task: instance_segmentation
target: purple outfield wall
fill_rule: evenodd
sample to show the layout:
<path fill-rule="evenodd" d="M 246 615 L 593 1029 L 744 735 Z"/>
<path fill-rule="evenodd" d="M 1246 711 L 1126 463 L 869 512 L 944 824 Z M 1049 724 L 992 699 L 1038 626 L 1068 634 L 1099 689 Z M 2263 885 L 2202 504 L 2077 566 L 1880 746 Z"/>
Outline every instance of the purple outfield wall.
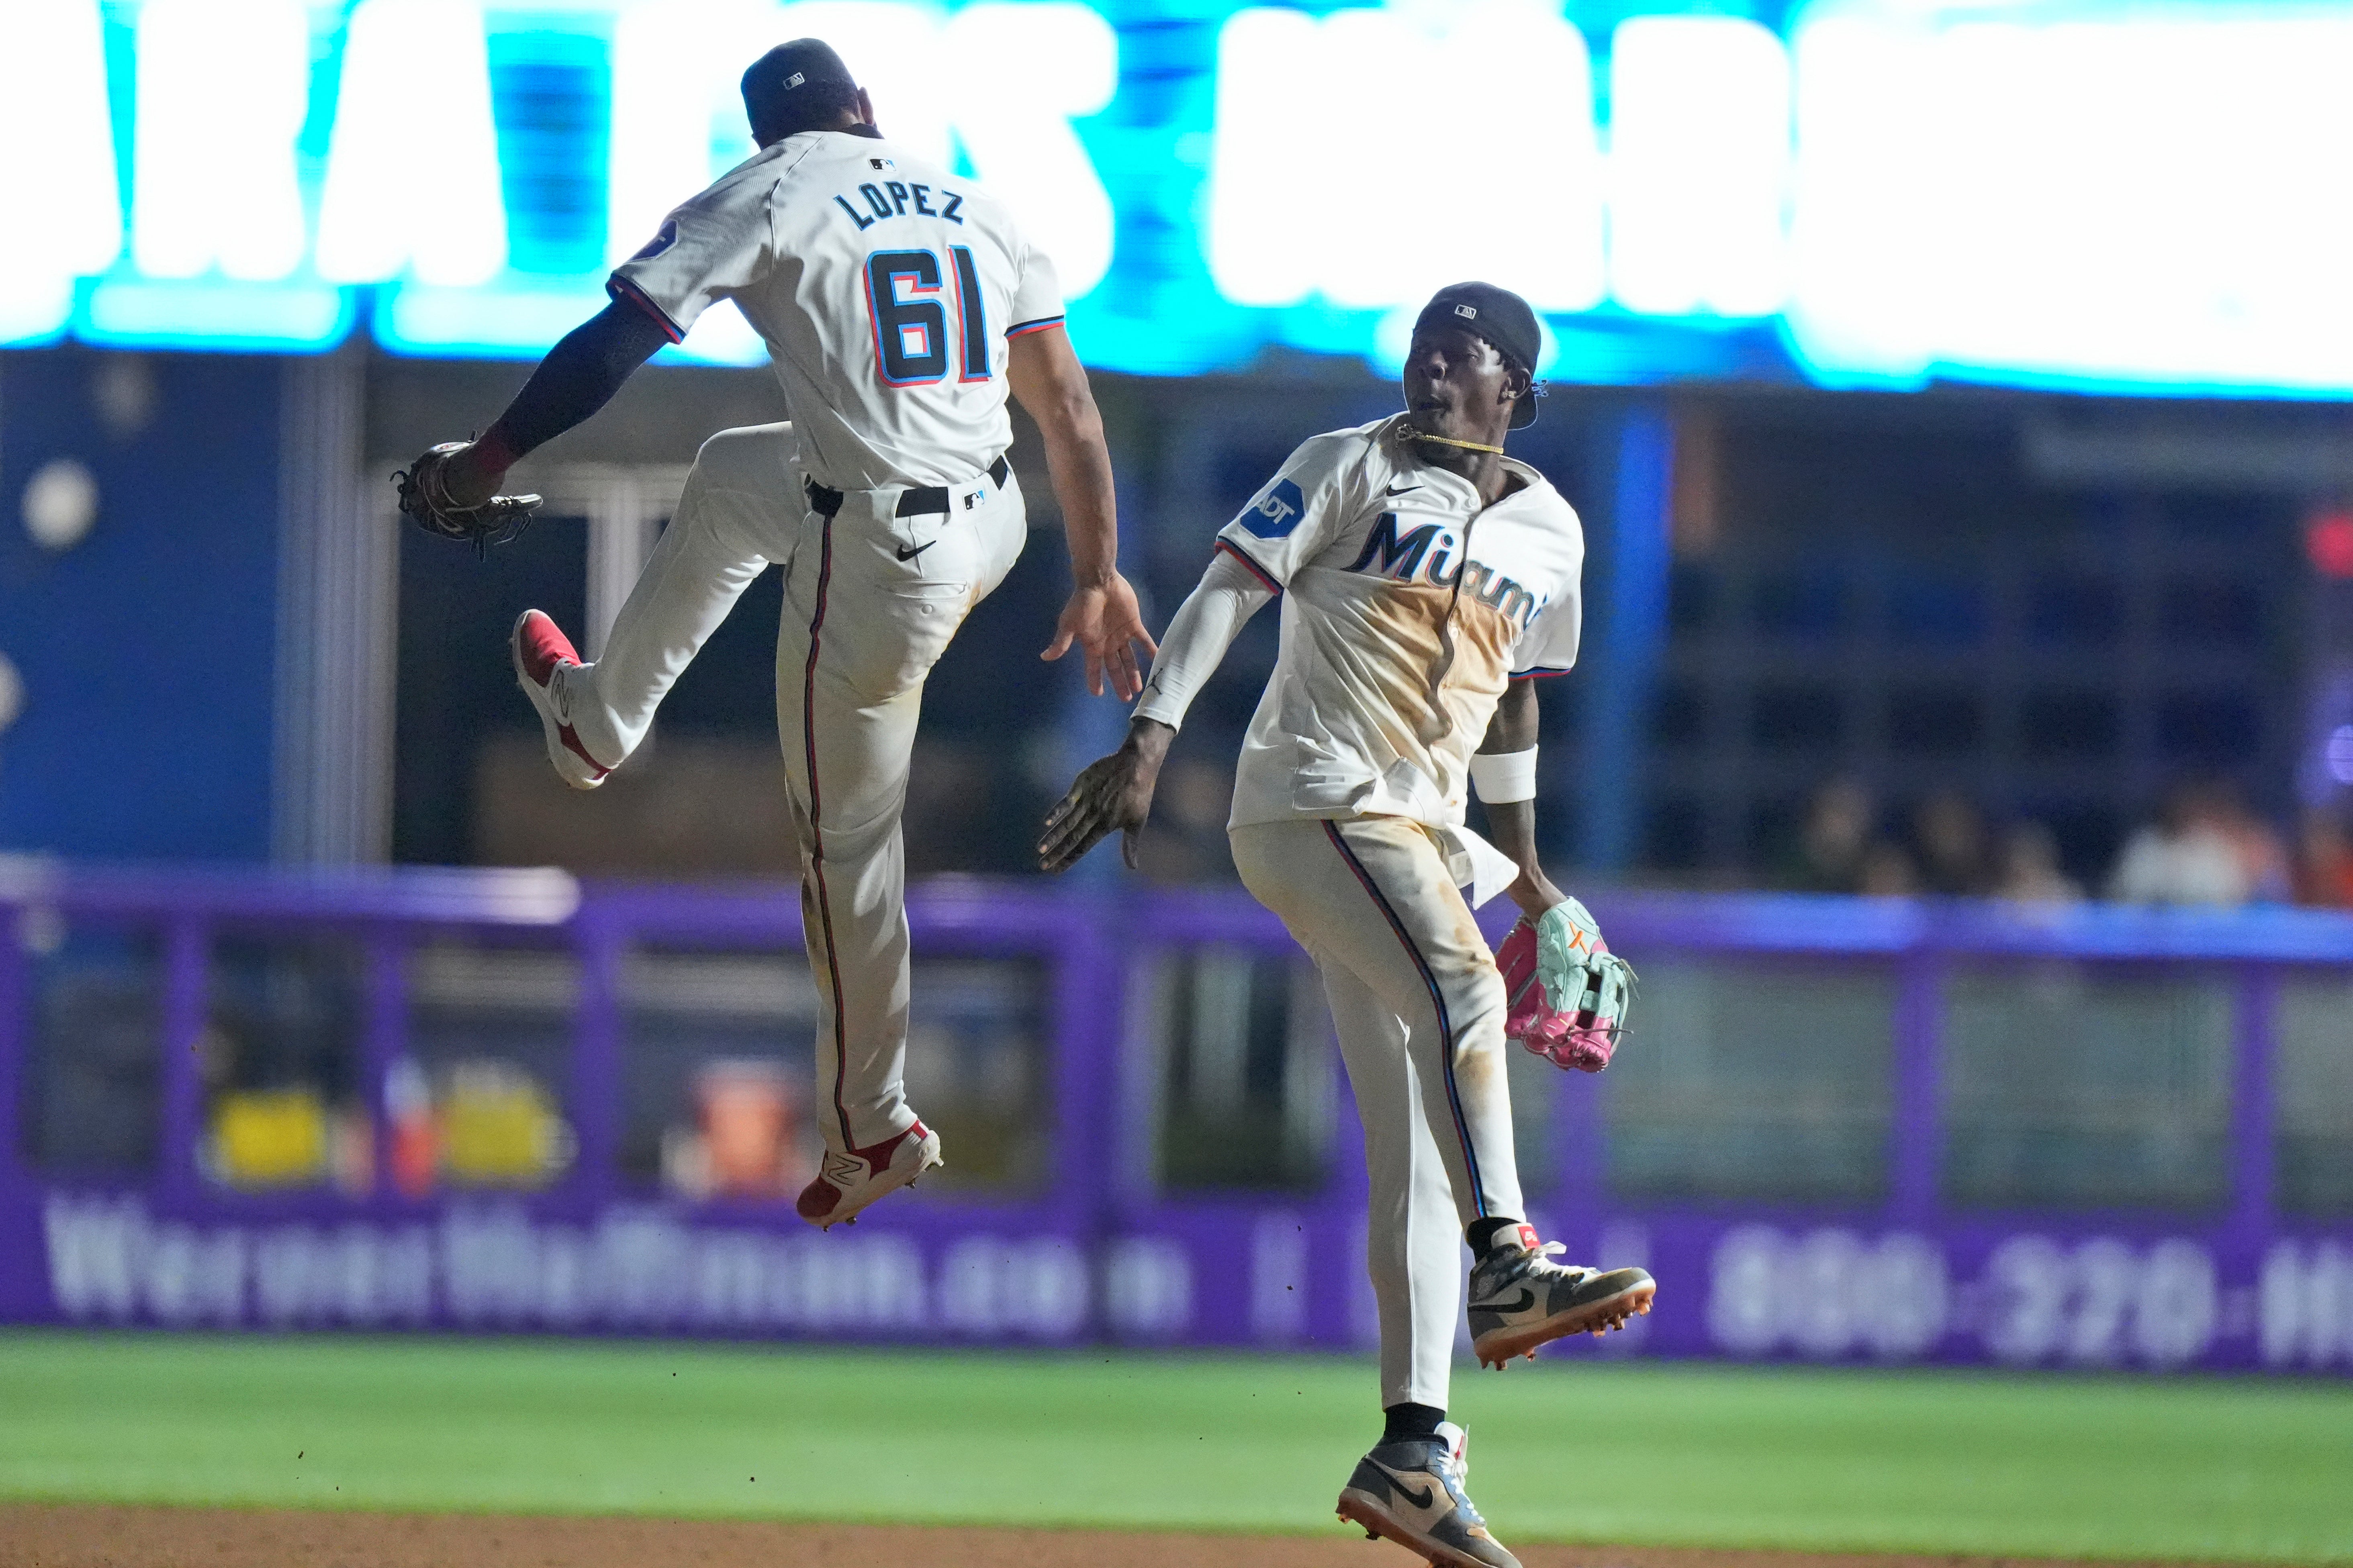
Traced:
<path fill-rule="evenodd" d="M 797 900 L 787 889 L 578 888 L 556 873 L 405 871 L 330 879 L 185 871 L 106 871 L 0 862 L 0 1106 L 14 1108 L 15 1134 L 0 1144 L 0 1321 L 202 1328 L 531 1331 L 1027 1345 L 1091 1342 L 1347 1350 L 1372 1342 L 1363 1266 L 1362 1174 L 1345 1103 L 1328 1182 L 1316 1191 L 1176 1198 L 1155 1192 L 1131 1151 L 1150 1137 L 1134 1016 L 1139 956 L 1200 946 L 1286 952 L 1282 931 L 1239 892 L 1092 894 L 1038 885 L 928 887 L 910 908 L 918 953 L 1041 963 L 1046 1039 L 1045 1173 L 1016 1201 L 909 1194 L 824 1237 L 799 1224 L 785 1204 L 667 1200 L 621 1177 L 624 962 L 640 947 L 771 952 L 798 944 Z M 1568 1353 L 2353 1373 L 2353 1214 L 2283 1196 L 2278 1055 L 2282 988 L 2327 996 L 2353 973 L 2353 919 L 2299 911 L 2006 910 L 1998 907 L 1802 898 L 1619 894 L 1591 900 L 1615 947 L 1638 963 L 1748 965 L 1742 973 L 1868 966 L 1894 985 L 1883 1176 L 1868 1204 L 1643 1200 L 1613 1190 L 1599 1084 L 1567 1074 L 1552 1108 L 1557 1171 L 1533 1187 L 1538 1226 L 1580 1258 L 1645 1262 L 1662 1282 L 1656 1311 L 1628 1332 Z M 406 1049 L 410 955 L 430 942 L 531 942 L 577 957 L 564 1098 L 579 1153 L 555 1185 L 530 1194 L 232 1193 L 202 1174 L 200 1052 L 216 944 L 325 935 L 363 954 L 356 1071 L 380 1118 L 386 1070 Z M 2151 977 L 2189 975 L 2229 987 L 2228 1140 L 2216 1202 L 2109 1211 L 1971 1207 L 1949 1198 L 1945 989 L 1956 975 L 2007 964 Z M 65 1176 L 27 1153 L 28 1071 L 43 958 L 62 931 L 125 932 L 155 955 L 155 1158 L 137 1177 Z M 2353 1014 L 2319 1016 L 2323 1058 L 2353 1058 Z M 2027 1038 L 2020 1051 L 2067 1051 L 2065 1038 Z"/>

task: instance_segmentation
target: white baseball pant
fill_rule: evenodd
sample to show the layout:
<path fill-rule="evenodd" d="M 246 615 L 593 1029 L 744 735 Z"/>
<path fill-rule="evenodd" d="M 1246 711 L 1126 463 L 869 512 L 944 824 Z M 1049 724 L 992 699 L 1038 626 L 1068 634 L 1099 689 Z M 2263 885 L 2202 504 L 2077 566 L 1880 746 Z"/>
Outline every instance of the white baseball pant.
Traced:
<path fill-rule="evenodd" d="M 702 446 L 670 523 L 616 621 L 597 662 L 565 673 L 560 707 L 592 756 L 617 764 L 642 740 L 661 699 L 758 573 L 773 562 L 786 571 L 776 664 L 776 709 L 800 865 L 805 942 L 820 1001 L 816 1056 L 820 1129 L 829 1148 L 868 1148 L 894 1137 L 917 1121 L 903 1094 L 910 962 L 901 818 L 924 679 L 971 608 L 1003 582 L 1027 539 L 1024 498 L 1009 471 L 1001 488 L 986 473 L 947 488 L 948 510 L 897 515 L 901 489 L 845 492 L 829 516 L 812 501 L 788 424 L 722 431 Z"/>
<path fill-rule="evenodd" d="M 1428 829 L 1405 817 L 1359 816 L 1327 821 L 1302 819 L 1235 827 L 1229 836 L 1239 873 L 1252 894 L 1281 919 L 1320 969 L 1364 1131 L 1369 1185 L 1367 1264 L 1378 1310 L 1383 1406 L 1408 1402 L 1444 1408 L 1464 1291 L 1463 1227 L 1480 1217 L 1525 1217 L 1515 1163 L 1505 1058 L 1504 984 L 1490 951 Z"/>

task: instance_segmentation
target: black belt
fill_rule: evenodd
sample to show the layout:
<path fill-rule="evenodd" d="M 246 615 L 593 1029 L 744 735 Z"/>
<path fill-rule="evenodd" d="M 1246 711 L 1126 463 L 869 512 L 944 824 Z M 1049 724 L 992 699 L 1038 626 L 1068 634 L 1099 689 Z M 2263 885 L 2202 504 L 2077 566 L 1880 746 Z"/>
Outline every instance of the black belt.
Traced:
<path fill-rule="evenodd" d="M 912 487 L 902 491 L 893 515 L 900 517 L 951 511 L 949 490 L 946 487 Z M 844 492 L 808 479 L 806 485 L 811 508 L 827 518 L 836 516 L 844 500 Z M 1005 456 L 999 455 L 985 472 L 1001 491 L 1009 478 L 1010 470 Z"/>

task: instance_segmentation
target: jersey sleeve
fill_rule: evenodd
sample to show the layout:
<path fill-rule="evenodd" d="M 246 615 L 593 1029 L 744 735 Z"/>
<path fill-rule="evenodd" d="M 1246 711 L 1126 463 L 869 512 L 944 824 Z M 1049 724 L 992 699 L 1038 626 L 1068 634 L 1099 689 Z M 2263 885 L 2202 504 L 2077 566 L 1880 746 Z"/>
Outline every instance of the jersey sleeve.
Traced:
<path fill-rule="evenodd" d="M 609 275 L 607 293 L 648 310 L 674 342 L 681 342 L 699 316 L 713 302 L 763 280 L 776 260 L 768 204 L 775 178 L 764 171 L 749 178 L 727 177 L 671 212 L 650 241 Z"/>
<path fill-rule="evenodd" d="M 1519 679 L 1564 675 L 1575 666 L 1581 637 L 1581 594 L 1573 583 L 1538 611 L 1514 647 L 1511 679 Z"/>
<path fill-rule="evenodd" d="M 1261 580 L 1241 563 L 1222 552 L 1214 553 L 1199 584 L 1183 604 L 1163 635 L 1160 647 L 1134 715 L 1179 728 L 1193 699 L 1216 669 L 1244 624 L 1273 596 Z"/>
<path fill-rule="evenodd" d="M 1018 242 L 1018 276 L 1014 289 L 1006 336 L 1011 338 L 1064 323 L 1065 305 L 1056 270 L 1050 259 L 1040 250 L 1024 240 Z"/>
<path fill-rule="evenodd" d="M 1216 551 L 1234 556 L 1272 592 L 1283 591 L 1293 574 L 1329 544 L 1341 525 L 1345 510 L 1346 477 L 1352 447 L 1362 447 L 1363 437 L 1351 432 L 1313 437 L 1295 450 L 1278 471 L 1217 537 Z"/>

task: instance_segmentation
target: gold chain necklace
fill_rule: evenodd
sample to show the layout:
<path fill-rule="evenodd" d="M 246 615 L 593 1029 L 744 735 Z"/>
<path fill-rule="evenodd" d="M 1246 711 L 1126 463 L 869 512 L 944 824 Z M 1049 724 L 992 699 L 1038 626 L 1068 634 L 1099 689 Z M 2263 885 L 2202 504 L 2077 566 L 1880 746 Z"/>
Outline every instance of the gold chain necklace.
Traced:
<path fill-rule="evenodd" d="M 1413 440 L 1500 456 L 1505 454 L 1503 447 L 1472 442 L 1443 437 L 1420 430 L 1409 425 L 1401 426 L 1400 433 L 1406 438 Z"/>

